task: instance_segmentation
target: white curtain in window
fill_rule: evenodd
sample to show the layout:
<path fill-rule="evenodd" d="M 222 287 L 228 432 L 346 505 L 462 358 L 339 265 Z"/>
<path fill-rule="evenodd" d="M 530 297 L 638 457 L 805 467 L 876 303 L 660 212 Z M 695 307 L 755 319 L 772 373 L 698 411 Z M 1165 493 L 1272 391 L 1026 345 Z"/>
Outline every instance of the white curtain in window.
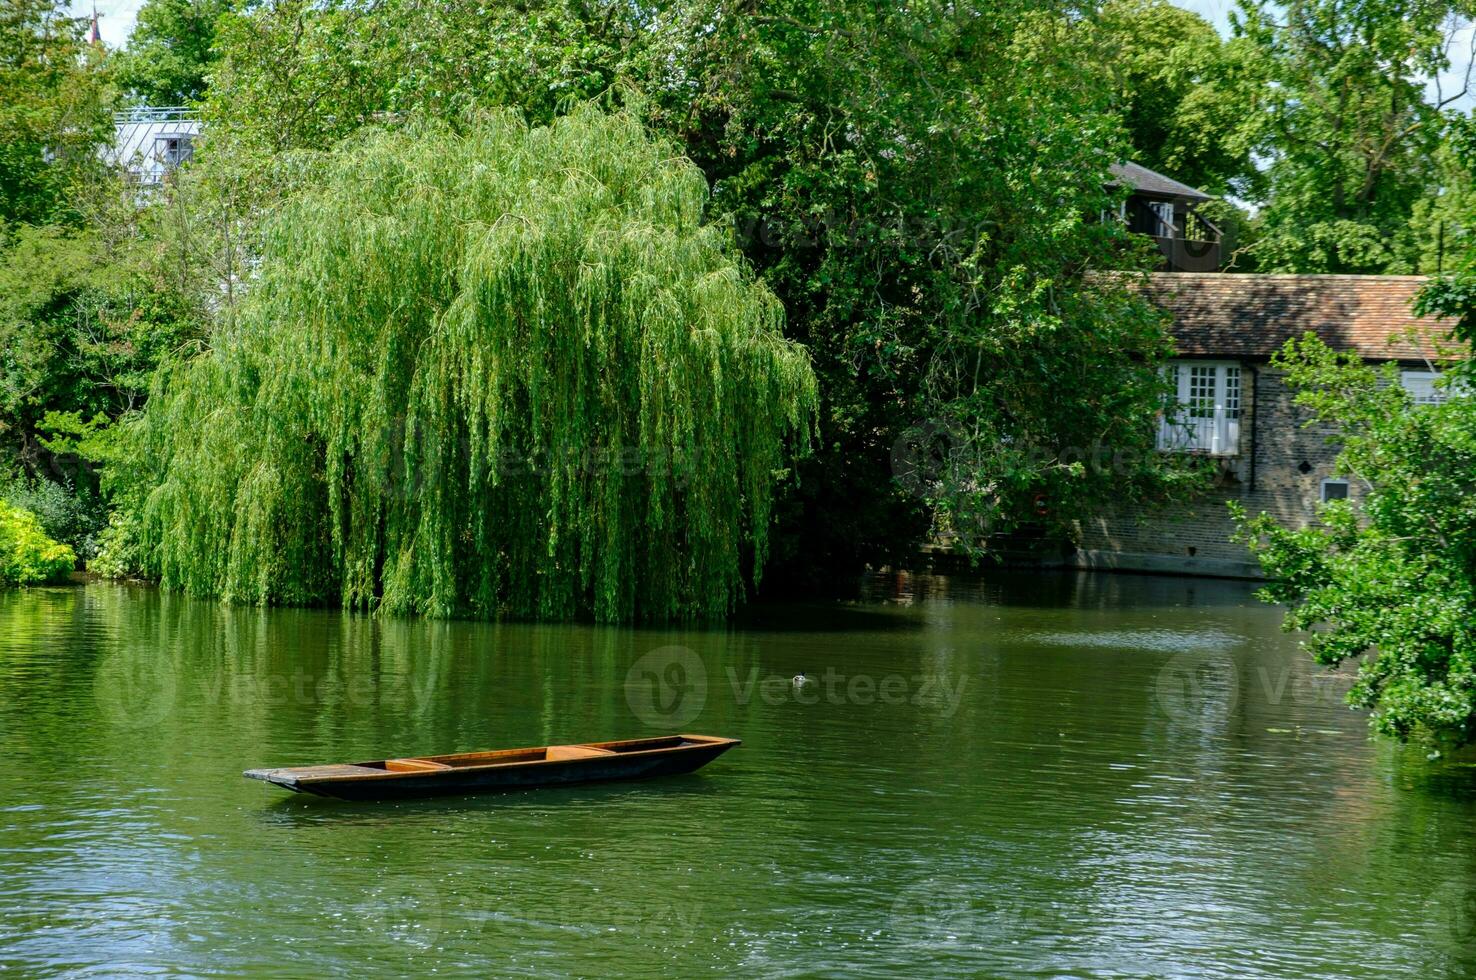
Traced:
<path fill-rule="evenodd" d="M 1179 362 L 1168 365 L 1176 390 L 1175 403 L 1165 411 L 1160 428 L 1158 443 L 1161 449 L 1224 455 L 1238 454 L 1242 392 L 1241 369 L 1238 364 L 1207 362 Z"/>

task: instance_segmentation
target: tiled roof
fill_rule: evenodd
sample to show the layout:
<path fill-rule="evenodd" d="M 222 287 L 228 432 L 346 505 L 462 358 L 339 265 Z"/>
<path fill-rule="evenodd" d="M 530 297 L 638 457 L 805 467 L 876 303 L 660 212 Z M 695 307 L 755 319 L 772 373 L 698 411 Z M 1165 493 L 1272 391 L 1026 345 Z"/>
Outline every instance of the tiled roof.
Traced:
<path fill-rule="evenodd" d="M 1197 201 L 1212 201 L 1212 197 L 1192 187 L 1143 166 L 1130 162 L 1111 165 L 1109 169 L 1116 178 L 1129 187 L 1139 192 L 1185 198 Z"/>
<path fill-rule="evenodd" d="M 1209 273 L 1156 273 L 1149 276 L 1145 288 L 1155 302 L 1174 315 L 1173 334 L 1179 353 L 1185 356 L 1266 358 L 1290 339 L 1312 330 L 1334 349 L 1356 352 L 1367 359 L 1418 360 L 1435 355 L 1438 344 L 1448 336 L 1454 322 L 1416 318 L 1410 306 L 1427 278 L 1419 276 L 1304 275 Z"/>

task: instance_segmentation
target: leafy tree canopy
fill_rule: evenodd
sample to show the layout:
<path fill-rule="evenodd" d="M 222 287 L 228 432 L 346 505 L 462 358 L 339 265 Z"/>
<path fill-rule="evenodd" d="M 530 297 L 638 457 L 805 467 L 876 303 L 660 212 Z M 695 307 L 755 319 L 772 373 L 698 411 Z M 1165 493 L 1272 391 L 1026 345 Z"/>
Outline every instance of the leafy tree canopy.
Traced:
<path fill-rule="evenodd" d="M 1436 153 L 1437 186 L 1435 193 L 1415 203 L 1411 222 L 1412 244 L 1410 268 L 1415 271 L 1440 275 L 1459 270 L 1476 258 L 1476 118 L 1467 115 L 1450 118 L 1445 142 Z"/>
<path fill-rule="evenodd" d="M 1203 17 L 1165 0 L 1108 0 L 1097 13 L 1094 27 L 1101 40 L 1096 53 L 1116 86 L 1133 160 L 1212 194 L 1234 193 L 1244 198 L 1255 194 L 1258 174 L 1250 158 L 1254 130 L 1246 125 L 1246 67 L 1236 61 L 1236 52 Z"/>
<path fill-rule="evenodd" d="M 203 96 L 215 61 L 214 48 L 218 20 L 235 6 L 234 0 L 148 0 L 139 10 L 125 50 L 115 55 L 113 68 L 117 84 L 132 101 L 151 106 L 173 106 L 194 103 Z"/>
<path fill-rule="evenodd" d="M 1324 506 L 1318 524 L 1300 529 L 1283 528 L 1265 514 L 1245 521 L 1243 531 L 1271 581 L 1263 597 L 1290 607 L 1286 627 L 1309 631 L 1305 642 L 1319 663 L 1333 667 L 1351 659 L 1359 664 L 1358 680 L 1348 699 L 1354 706 L 1372 709 L 1372 726 L 1380 733 L 1442 750 L 1476 741 L 1476 399 L 1460 392 L 1462 372 L 1455 372 L 1447 401 L 1436 405 L 1413 405 L 1392 365 L 1378 370 L 1349 355 L 1339 355 L 1312 335 L 1290 343 L 1275 361 L 1300 390 L 1296 401 L 1311 412 L 1313 423 L 1334 426 L 1342 446 L 1337 468 L 1365 489 L 1361 501 L 1334 501 Z"/>
<path fill-rule="evenodd" d="M 0 0 L 0 228 L 7 222 L 44 223 L 56 221 L 77 224 L 81 219 L 72 206 L 71 193 L 78 183 L 101 177 L 102 168 L 95 150 L 112 136 L 108 91 L 96 55 L 83 44 L 83 22 L 66 14 L 66 4 L 53 0 Z"/>
<path fill-rule="evenodd" d="M 644 94 L 639 111 L 701 168 L 745 255 L 785 304 L 789 336 L 812 349 L 823 395 L 820 444 L 783 516 L 778 550 L 819 579 L 908 553 L 927 531 L 930 500 L 952 531 L 968 524 L 970 542 L 1041 519 L 1038 497 L 1051 498 L 1044 517 L 1057 532 L 1104 499 L 1153 493 L 1164 487 L 1164 462 L 1151 452 L 1150 417 L 1160 392 L 1155 360 L 1166 352 L 1161 319 L 1112 280 L 1085 280 L 1086 270 L 1134 266 L 1143 260 L 1115 227 L 1095 220 L 1114 201 L 1106 186 L 1108 165 L 1125 155 L 1112 102 L 1074 5 L 1007 0 L 899 5 L 868 0 L 787 0 L 763 5 L 707 0 L 647 4 L 536 2 L 479 13 L 464 5 L 408 2 L 337 6 L 280 1 L 228 17 L 221 35 L 223 58 L 208 104 L 217 161 L 272 160 L 284 149 L 323 146 L 366 122 L 414 110 L 456 122 L 468 105 L 513 105 L 534 122 L 553 117 L 562 103 L 632 80 Z M 919 434 L 914 427 L 948 433 L 940 470 L 908 492 L 893 482 L 894 448 Z M 1090 454 L 1119 463 L 1084 468 Z"/>
<path fill-rule="evenodd" d="M 1409 226 L 1419 204 L 1436 196 L 1440 183 L 1438 159 L 1448 127 L 1459 122 L 1458 106 L 1467 89 L 1427 97 L 1428 82 L 1452 66 L 1453 44 L 1470 9 L 1464 0 L 1307 0 L 1283 5 L 1260 0 L 1238 0 L 1239 13 L 1233 19 L 1235 57 L 1253 71 L 1256 83 L 1243 109 L 1259 130 L 1257 150 L 1266 160 L 1268 190 L 1261 216 L 1263 235 L 1255 253 L 1260 268 L 1267 271 L 1366 273 L 1415 271 L 1419 250 Z M 1463 70 L 1470 60 L 1464 57 L 1455 67 Z"/>
<path fill-rule="evenodd" d="M 431 120 L 360 134 L 316 163 L 263 229 L 260 265 L 250 291 L 215 336 L 215 350 L 178 368 L 128 434 L 140 562 L 167 587 L 246 601 L 321 602 L 431 614 L 667 619 L 724 616 L 763 566 L 774 488 L 792 453 L 808 446 L 816 402 L 815 380 L 804 351 L 782 338 L 783 308 L 736 260 L 722 228 L 704 223 L 706 181 L 672 145 L 649 137 L 631 113 L 608 115 L 588 106 L 533 130 L 508 111 L 464 119 L 458 131 Z"/>
<path fill-rule="evenodd" d="M 827 401 L 821 423 L 826 442 L 791 520 L 798 554 L 834 554 L 843 568 L 867 554 L 914 548 L 921 530 L 906 517 L 919 498 L 932 505 L 936 530 L 972 550 L 1023 527 L 1069 535 L 1072 521 L 1109 498 L 1152 493 L 1165 475 L 1146 424 L 1160 395 L 1155 362 L 1167 349 L 1159 316 L 1106 279 L 1085 279 L 1089 269 L 1119 268 L 1137 261 L 1115 225 L 1095 220 L 1114 201 L 1105 190 L 1108 165 L 1125 154 L 1108 92 L 1091 70 L 1090 41 L 1068 9 L 1010 2 L 908 5 L 844 2 L 782 4 L 751 16 L 726 3 L 675 24 L 673 50 L 685 53 L 687 88 L 663 102 L 663 124 L 687 135 L 689 151 L 710 176 L 719 205 L 736 216 L 749 255 L 785 300 L 795 335 L 815 352 Z M 923 464 L 906 482 L 917 496 L 900 500 L 867 488 L 888 485 L 900 450 Z M 826 534 L 829 514 L 849 515 L 840 541 Z"/>
<path fill-rule="evenodd" d="M 9 463 L 54 479 L 79 477 L 45 448 L 41 423 L 49 412 L 75 413 L 81 418 L 116 417 L 143 405 L 155 366 L 181 343 L 199 333 L 199 316 L 177 292 L 157 283 L 142 252 L 128 239 L 125 247 L 112 247 L 98 228 L 75 229 L 58 226 L 18 226 L 0 239 L 0 347 L 6 354 L 0 361 L 0 448 Z"/>

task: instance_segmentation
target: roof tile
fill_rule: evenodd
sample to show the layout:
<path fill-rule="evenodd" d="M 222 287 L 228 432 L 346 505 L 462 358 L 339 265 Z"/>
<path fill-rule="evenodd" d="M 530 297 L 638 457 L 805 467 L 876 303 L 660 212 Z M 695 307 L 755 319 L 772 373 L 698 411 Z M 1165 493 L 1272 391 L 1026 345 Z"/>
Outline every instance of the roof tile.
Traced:
<path fill-rule="evenodd" d="M 1436 356 L 1441 342 L 1449 338 L 1454 321 L 1417 318 L 1410 305 L 1428 278 L 1419 276 L 1303 275 L 1213 273 L 1150 273 L 1143 289 L 1174 318 L 1172 333 L 1181 356 L 1267 358 L 1289 339 L 1313 331 L 1331 347 L 1376 360 L 1419 360 Z"/>
<path fill-rule="evenodd" d="M 1212 196 L 1172 178 L 1135 163 L 1125 162 L 1111 165 L 1109 169 L 1113 176 L 1132 190 L 1142 193 L 1179 197 L 1194 201 L 1206 201 L 1213 200 Z"/>

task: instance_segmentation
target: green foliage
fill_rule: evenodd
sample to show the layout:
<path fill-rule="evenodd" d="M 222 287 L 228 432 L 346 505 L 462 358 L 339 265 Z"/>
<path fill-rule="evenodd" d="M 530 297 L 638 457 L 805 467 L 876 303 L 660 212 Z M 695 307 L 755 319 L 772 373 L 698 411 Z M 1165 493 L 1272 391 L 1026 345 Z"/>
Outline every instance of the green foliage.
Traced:
<path fill-rule="evenodd" d="M 100 412 L 91 419 L 83 419 L 78 412 L 53 412 L 46 413 L 37 429 L 50 435 L 38 437 L 38 442 L 49 451 L 57 455 L 69 455 L 93 461 L 102 461 L 110 455 L 114 432 L 107 417 Z"/>
<path fill-rule="evenodd" d="M 64 581 L 73 569 L 76 560 L 72 548 L 48 538 L 35 514 L 0 499 L 0 585 L 26 585 Z"/>
<path fill-rule="evenodd" d="M 113 508 L 107 516 L 106 524 L 99 531 L 95 539 L 95 554 L 87 560 L 87 571 L 102 578 L 118 580 L 135 578 L 143 564 L 141 553 L 142 525 L 136 510 L 126 506 Z"/>
<path fill-rule="evenodd" d="M 792 575 L 828 584 L 867 563 L 910 555 L 938 508 L 1000 533 L 1038 520 L 1033 500 L 1050 494 L 1050 530 L 1061 533 L 1103 500 L 1158 494 L 1174 482 L 1167 460 L 1152 452 L 1151 416 L 1158 403 L 1156 361 L 1167 350 L 1160 318 L 1111 279 L 1088 280 L 1085 270 L 1133 267 L 1145 260 L 1117 229 L 1093 219 L 1116 202 L 1104 189 L 1109 164 L 1125 154 L 1093 36 L 1082 28 L 1073 5 L 1006 0 L 899 5 L 857 0 L 790 0 L 763 6 L 708 0 L 647 5 L 551 0 L 487 9 L 447 3 L 307 4 L 295 0 L 242 9 L 221 24 L 222 59 L 206 104 L 212 140 L 184 185 L 216 180 L 217 191 L 196 206 L 221 209 L 193 227 L 251 228 L 297 167 L 288 151 L 320 148 L 370 122 L 419 112 L 460 126 L 469 107 L 501 103 L 540 123 L 573 100 L 602 92 L 618 104 L 632 81 L 642 94 L 631 107 L 700 167 L 748 260 L 785 305 L 788 336 L 810 347 L 821 383 L 820 440 L 816 457 L 800 464 L 799 493 L 786 499 L 774 547 Z M 893 481 L 893 450 L 923 421 L 955 434 L 945 473 L 919 496 Z M 1103 453 L 1127 466 L 1073 467 L 1082 453 Z"/>
<path fill-rule="evenodd" d="M 1116 86 L 1134 161 L 1213 194 L 1232 192 L 1244 197 L 1254 192 L 1257 174 L 1250 158 L 1254 130 L 1248 127 L 1241 66 L 1212 24 L 1199 15 L 1164 0 L 1110 0 L 1099 9 L 1093 25 L 1100 40 L 1096 54 Z"/>
<path fill-rule="evenodd" d="M 222 57 L 207 106 L 212 129 L 257 151 L 272 153 L 294 148 L 322 148 L 377 118 L 410 113 L 456 121 L 468 110 L 491 105 L 516 106 L 535 124 L 551 121 L 557 109 L 606 92 L 646 41 L 647 7 L 604 0 L 543 0 L 486 6 L 443 0 L 384 0 L 373 4 L 272 0 L 245 8 L 220 20 L 218 46 Z"/>
<path fill-rule="evenodd" d="M 46 535 L 70 547 L 83 559 L 92 559 L 100 546 L 100 535 L 108 521 L 107 511 L 99 495 L 89 490 L 78 490 L 69 483 L 60 483 L 37 476 L 14 475 L 0 480 L 0 500 L 34 514 Z"/>
<path fill-rule="evenodd" d="M 1418 316 L 1450 319 L 1455 323 L 1455 336 L 1467 345 L 1476 344 L 1476 252 L 1468 258 L 1469 267 L 1454 275 L 1429 280 L 1416 299 L 1412 311 Z M 1469 362 L 1462 362 L 1458 369 L 1465 373 L 1471 372 Z"/>
<path fill-rule="evenodd" d="M 240 4 L 217 21 L 216 62 L 202 110 L 208 137 L 191 168 L 168 188 L 166 200 L 148 212 L 144 221 L 178 270 L 179 287 L 207 302 L 232 305 L 260 243 L 256 234 L 262 220 L 300 178 L 298 151 L 318 152 L 370 124 L 392 124 L 411 115 L 456 124 L 481 107 L 516 106 L 530 123 L 547 123 L 563 107 L 606 92 L 628 63 L 627 51 L 643 41 L 634 8 L 601 0 L 546 0 L 490 6 L 435 0 L 382 0 L 369 4 L 272 0 L 259 4 Z"/>
<path fill-rule="evenodd" d="M 680 81 L 657 100 L 658 124 L 685 135 L 688 152 L 713 182 L 717 205 L 734 215 L 747 254 L 785 302 L 793 337 L 814 350 L 824 398 L 821 452 L 804 469 L 798 508 L 786 521 L 791 553 L 832 561 L 817 571 L 823 581 L 867 561 L 906 560 L 924 534 L 929 514 L 963 546 L 982 550 L 997 536 L 1039 524 L 1058 535 L 1106 501 L 1161 491 L 1170 461 L 1152 452 L 1150 420 L 1160 397 L 1156 362 L 1167 350 L 1162 320 L 1111 277 L 1088 278 L 1086 271 L 1130 267 L 1140 260 L 1115 224 L 1095 220 L 1116 202 L 1105 190 L 1109 164 L 1125 155 L 1107 86 L 1094 73 L 1093 40 L 1064 5 L 1016 2 L 884 4 L 851 0 L 795 0 L 752 13 L 740 3 L 695 4 L 685 17 L 671 16 L 655 64 L 681 63 Z M 946 432 L 938 467 L 907 496 L 892 479 L 894 451 L 929 432 Z M 1125 465 L 1075 466 L 1086 453 L 1126 461 Z M 1051 503 L 1043 519 L 1034 502 L 1042 493 Z"/>
<path fill-rule="evenodd" d="M 164 373 L 143 417 L 129 425 L 117 466 L 129 465 L 124 495 L 135 524 L 122 523 L 105 556 L 115 569 L 130 550 L 146 573 L 170 588 L 252 602 L 321 603 L 440 615 L 670 619 L 722 616 L 763 566 L 773 495 L 790 451 L 807 446 L 817 395 L 806 354 L 781 338 L 783 307 L 732 258 L 723 229 L 702 222 L 707 190 L 701 174 L 629 114 L 606 115 L 587 105 L 543 128 L 530 129 L 506 111 L 466 120 L 459 131 L 432 121 L 358 135 L 324 158 L 262 228 L 263 250 L 250 291 L 215 335 L 212 352 Z"/>
<path fill-rule="evenodd" d="M 1470 12 L 1463 3 L 1446 0 L 1308 0 L 1284 6 L 1264 0 L 1239 0 L 1231 47 L 1256 83 L 1242 109 L 1259 131 L 1257 151 L 1265 158 L 1269 191 L 1261 217 L 1263 235 L 1256 249 L 1256 262 L 1265 271 L 1368 273 L 1414 271 L 1420 244 L 1411 237 L 1410 223 L 1418 203 L 1435 197 L 1439 183 L 1437 156 L 1453 110 L 1426 97 L 1427 81 L 1451 66 L 1448 51 L 1454 18 Z"/>
<path fill-rule="evenodd" d="M 80 217 L 71 206 L 70 196 L 75 184 L 100 177 L 102 169 L 96 149 L 112 136 L 107 90 L 97 57 L 83 44 L 83 21 L 67 15 L 67 5 L 53 0 L 0 0 L 0 233 L 8 222 L 42 223 L 56 221 L 76 223 Z"/>
<path fill-rule="evenodd" d="M 1410 251 L 1407 265 L 1410 270 L 1437 275 L 1459 271 L 1476 257 L 1476 153 L 1461 149 L 1461 140 L 1476 137 L 1476 121 L 1468 116 L 1454 119 L 1450 137 L 1435 155 L 1437 186 L 1434 192 L 1416 202 L 1412 210 L 1410 226 Z"/>
<path fill-rule="evenodd" d="M 135 102 L 151 106 L 172 106 L 192 103 L 203 97 L 215 60 L 213 48 L 218 20 L 235 6 L 234 0 L 147 0 L 139 10 L 125 50 L 115 55 L 113 68 L 117 85 Z"/>
<path fill-rule="evenodd" d="M 35 513 L 47 533 L 89 557 L 106 518 L 95 472 L 76 438 L 49 442 L 41 425 L 48 419 L 112 419 L 140 405 L 159 359 L 199 331 L 199 312 L 158 276 L 153 244 L 138 234 L 135 193 L 104 166 L 98 148 L 112 138 L 111 91 L 102 52 L 83 43 L 83 22 L 65 15 L 65 6 L 31 0 L 0 0 L 0 467 L 6 474 L 0 496 Z"/>
<path fill-rule="evenodd" d="M 150 266 L 145 244 L 133 240 L 125 249 L 108 246 L 108 229 L 18 226 L 0 240 L 0 451 L 24 469 L 74 483 L 82 490 L 92 489 L 71 443 L 48 447 L 41 426 L 49 413 L 72 413 L 76 420 L 116 417 L 142 405 L 158 361 L 200 330 L 199 314 L 175 291 L 159 280 Z"/>
<path fill-rule="evenodd" d="M 384 108 L 384 89 L 396 66 L 394 52 L 413 42 L 406 36 L 381 44 L 378 26 L 388 8 L 382 4 L 358 5 L 307 2 L 303 0 L 275 0 L 223 16 L 215 25 L 221 58 L 214 73 L 205 108 L 206 127 L 215 142 L 221 137 L 261 153 L 272 153 L 296 147 L 324 148 L 370 120 L 370 116 Z"/>
<path fill-rule="evenodd" d="M 1272 582 L 1262 591 L 1265 599 L 1289 606 L 1286 628 L 1308 631 L 1305 643 L 1319 663 L 1333 667 L 1350 659 L 1359 662 L 1358 679 L 1348 698 L 1354 706 L 1372 709 L 1374 730 L 1402 741 L 1417 741 L 1437 751 L 1476 740 L 1476 479 L 1476 399 L 1460 393 L 1438 405 L 1414 406 L 1399 383 L 1395 367 L 1371 368 L 1310 336 L 1289 343 L 1274 362 L 1300 390 L 1296 402 L 1311 412 L 1313 424 L 1335 426 L 1342 447 L 1337 467 L 1365 490 L 1359 499 L 1325 504 L 1318 524 L 1299 529 L 1282 527 L 1265 514 L 1249 519 L 1241 512 L 1242 530 Z"/>

